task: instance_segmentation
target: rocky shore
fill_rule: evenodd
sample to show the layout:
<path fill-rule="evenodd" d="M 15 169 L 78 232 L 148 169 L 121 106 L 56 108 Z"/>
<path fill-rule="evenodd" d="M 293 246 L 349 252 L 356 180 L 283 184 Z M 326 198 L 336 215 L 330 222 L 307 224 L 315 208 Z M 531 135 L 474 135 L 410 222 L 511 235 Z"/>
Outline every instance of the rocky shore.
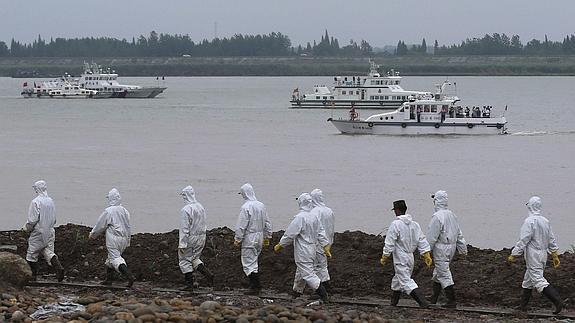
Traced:
<path fill-rule="evenodd" d="M 155 234 L 135 234 L 125 256 L 129 266 L 138 279 L 133 289 L 97 289 L 85 287 L 57 286 L 26 287 L 22 290 L 3 288 L 0 303 L 0 322 L 3 318 L 18 321 L 32 321 L 31 316 L 42 306 L 72 302 L 86 306 L 83 310 L 60 315 L 52 314 L 51 320 L 134 321 L 247 322 L 328 322 L 337 321 L 360 322 L 378 322 L 391 319 L 471 320 L 499 320 L 497 315 L 449 311 L 434 309 L 427 310 L 337 303 L 320 306 L 307 298 L 292 300 L 286 295 L 291 289 L 295 268 L 291 249 L 286 249 L 279 256 L 273 253 L 273 244 L 280 239 L 282 232 L 276 232 L 271 246 L 262 253 L 260 268 L 265 294 L 284 296 L 275 298 L 241 296 L 241 289 L 248 285 L 241 268 L 239 250 L 233 247 L 233 233 L 228 227 L 209 230 L 202 260 L 217 275 L 212 293 L 200 275 L 198 281 L 203 293 L 194 295 L 172 291 L 182 285 L 183 278 L 178 268 L 177 251 L 178 231 Z M 384 237 L 358 232 L 336 233 L 330 268 L 334 298 L 379 300 L 384 305 L 391 294 L 390 283 L 394 267 L 390 264 L 383 269 L 379 264 Z M 507 263 L 508 249 L 497 251 L 479 249 L 469 246 L 469 256 L 456 258 L 452 267 L 458 300 L 462 306 L 498 308 L 502 309 L 515 307 L 519 299 L 524 268 L 522 260 L 512 265 Z M 66 282 L 96 282 L 104 277 L 105 269 L 103 265 L 106 255 L 104 239 L 92 241 L 86 239 L 91 228 L 69 224 L 56 228 L 56 250 L 67 272 Z M 561 255 L 562 264 L 557 270 L 548 266 L 546 277 L 559 291 L 567 304 L 566 313 L 570 313 L 570 301 L 575 295 L 573 274 L 575 267 L 575 256 L 569 252 Z M 19 231 L 0 231 L 0 245 L 16 245 L 18 255 L 26 256 L 27 235 Z M 431 291 L 431 270 L 426 268 L 421 259 L 416 259 L 414 278 L 428 295 Z M 531 303 L 534 311 L 550 314 L 552 305 L 546 300 L 535 294 Z M 43 263 L 39 273 L 47 275 L 41 280 L 55 280 L 50 269 Z M 410 304 L 406 297 L 402 304 Z M 223 296 L 217 291 L 230 294 Z"/>

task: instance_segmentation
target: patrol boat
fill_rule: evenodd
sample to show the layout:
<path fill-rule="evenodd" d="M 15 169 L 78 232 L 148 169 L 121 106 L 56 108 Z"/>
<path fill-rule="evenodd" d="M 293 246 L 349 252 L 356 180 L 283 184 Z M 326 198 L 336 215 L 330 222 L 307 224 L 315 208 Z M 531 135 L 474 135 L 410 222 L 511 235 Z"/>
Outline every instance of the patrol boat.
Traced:
<path fill-rule="evenodd" d="M 34 81 L 34 87 L 29 87 L 27 82 L 24 83 L 24 87 L 21 93 L 22 96 L 26 98 L 59 98 L 63 99 L 78 98 L 96 98 L 98 95 L 98 91 L 81 88 L 76 84 L 71 83 L 62 79 L 63 80 L 42 81 L 38 86 Z"/>
<path fill-rule="evenodd" d="M 507 134 L 507 122 L 504 115 L 496 117 L 492 116 L 493 110 L 492 106 L 463 107 L 459 105 L 460 99 L 456 96 L 450 96 L 444 95 L 445 86 L 452 84 L 445 81 L 442 85 L 438 85 L 438 92 L 434 95 L 418 98 L 411 98 L 395 111 L 373 115 L 363 120 L 359 118 L 359 113 L 352 107 L 349 119 L 328 119 L 342 134 L 376 134 L 399 135 L 440 135 L 457 134 L 466 135 L 489 134 Z"/>
<path fill-rule="evenodd" d="M 154 98 L 168 88 L 164 86 L 159 86 L 145 87 L 137 85 L 130 85 L 120 84 L 118 81 L 118 74 L 108 68 L 104 70 L 100 65 L 93 63 L 92 64 L 84 63 L 84 71 L 80 78 L 73 80 L 82 88 L 98 91 L 99 97 L 124 98 Z"/>
<path fill-rule="evenodd" d="M 332 88 L 325 85 L 315 85 L 312 92 L 301 95 L 298 87 L 292 92 L 291 108 L 334 108 L 349 109 L 353 106 L 357 109 L 396 109 L 411 96 L 416 97 L 431 94 L 428 92 L 405 90 L 401 87 L 400 83 L 402 79 L 398 72 L 392 70 L 382 76 L 378 71 L 380 66 L 370 60 L 370 70 L 367 76 L 363 77 L 356 76 L 344 77 L 338 76 L 334 78 L 334 82 Z"/>

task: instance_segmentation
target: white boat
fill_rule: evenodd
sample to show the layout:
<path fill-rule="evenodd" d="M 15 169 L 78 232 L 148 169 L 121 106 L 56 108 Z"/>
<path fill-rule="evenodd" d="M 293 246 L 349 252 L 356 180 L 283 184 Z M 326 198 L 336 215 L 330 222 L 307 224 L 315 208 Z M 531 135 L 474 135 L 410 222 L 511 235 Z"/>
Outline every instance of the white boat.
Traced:
<path fill-rule="evenodd" d="M 137 85 L 130 85 L 120 84 L 118 81 L 118 74 L 108 69 L 104 70 L 97 64 L 84 63 L 84 71 L 80 77 L 80 78 L 73 80 L 82 88 L 98 91 L 100 97 L 123 98 L 154 98 L 168 88 L 164 86 L 159 86 L 145 87 Z"/>
<path fill-rule="evenodd" d="M 507 133 L 507 122 L 505 116 L 492 117 L 493 110 L 492 106 L 474 107 L 463 107 L 457 103 L 461 102 L 457 96 L 447 96 L 442 93 L 445 86 L 451 84 L 446 82 L 439 87 L 439 91 L 435 95 L 418 99 L 413 98 L 394 111 L 373 115 L 363 120 L 359 118 L 359 114 L 352 107 L 349 119 L 328 119 L 341 133 L 348 134 L 412 135 L 452 135 L 503 134 Z"/>
<path fill-rule="evenodd" d="M 34 83 L 34 87 L 28 87 L 26 81 L 21 95 L 26 98 L 56 98 L 65 99 L 88 98 L 94 98 L 98 96 L 98 91 L 81 88 L 79 86 L 61 79 L 59 80 L 46 81 L 39 84 Z"/>
<path fill-rule="evenodd" d="M 378 71 L 379 66 L 370 60 L 370 70 L 368 75 L 364 77 L 354 76 L 342 77 L 340 76 L 334 77 L 334 81 L 333 86 L 329 87 L 325 85 L 315 85 L 312 92 L 302 95 L 297 87 L 293 92 L 290 102 L 292 108 L 337 108 L 348 109 L 353 106 L 357 109 L 396 109 L 404 102 L 408 101 L 408 97 L 416 97 L 429 94 L 429 92 L 405 90 L 400 85 L 402 79 L 398 72 L 392 70 L 382 76 Z"/>

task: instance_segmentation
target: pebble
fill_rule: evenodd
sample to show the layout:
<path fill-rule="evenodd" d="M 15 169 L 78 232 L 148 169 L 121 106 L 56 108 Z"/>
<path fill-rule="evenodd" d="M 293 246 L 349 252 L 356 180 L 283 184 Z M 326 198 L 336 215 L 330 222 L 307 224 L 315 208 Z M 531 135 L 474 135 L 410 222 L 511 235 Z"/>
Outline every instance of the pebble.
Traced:
<path fill-rule="evenodd" d="M 123 320 L 127 321 L 131 320 L 135 318 L 133 314 L 129 312 L 118 312 L 115 314 L 115 318 L 119 320 Z"/>
<path fill-rule="evenodd" d="M 139 317 L 145 315 L 154 315 L 155 317 L 155 312 L 151 309 L 149 307 L 145 306 L 137 309 L 133 311 L 133 314 L 137 317 Z"/>
<path fill-rule="evenodd" d="M 2 299 L 7 300 L 13 299 L 16 298 L 16 297 L 10 294 L 6 293 L 2 293 L 1 296 Z"/>
<path fill-rule="evenodd" d="M 25 316 L 26 317 L 24 313 L 18 310 L 14 312 L 13 312 L 11 317 L 12 321 L 14 321 L 18 322 L 24 320 Z"/>
<path fill-rule="evenodd" d="M 90 303 L 86 308 L 86 312 L 87 312 L 93 315 L 93 314 L 97 313 L 102 312 L 102 303 Z"/>
<path fill-rule="evenodd" d="M 221 304 L 215 301 L 206 301 L 202 303 L 201 303 L 199 307 L 200 313 L 208 311 L 214 311 L 221 308 Z"/>
<path fill-rule="evenodd" d="M 155 322 L 156 318 L 156 315 L 152 314 L 143 314 L 145 315 L 138 316 L 138 320 L 141 320 L 143 322 L 151 322 L 149 321 Z"/>

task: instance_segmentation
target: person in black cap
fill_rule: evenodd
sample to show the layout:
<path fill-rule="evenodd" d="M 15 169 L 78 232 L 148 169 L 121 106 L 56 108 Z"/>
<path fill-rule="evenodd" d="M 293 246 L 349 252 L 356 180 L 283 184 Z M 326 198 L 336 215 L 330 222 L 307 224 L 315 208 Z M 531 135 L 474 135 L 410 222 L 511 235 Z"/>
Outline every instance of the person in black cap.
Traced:
<path fill-rule="evenodd" d="M 418 223 L 412 220 L 411 215 L 406 214 L 407 208 L 406 204 L 404 200 L 393 201 L 393 210 L 397 218 L 390 225 L 386 235 L 382 258 L 380 260 L 381 265 L 384 267 L 391 254 L 393 257 L 395 273 L 391 283 L 391 288 L 393 292 L 391 302 L 391 306 L 397 306 L 402 292 L 411 296 L 421 307 L 425 308 L 429 305 L 415 281 L 411 277 L 414 265 L 414 251 L 418 250 L 423 257 L 428 268 L 430 268 L 433 262 L 430 253 L 430 247 Z"/>

